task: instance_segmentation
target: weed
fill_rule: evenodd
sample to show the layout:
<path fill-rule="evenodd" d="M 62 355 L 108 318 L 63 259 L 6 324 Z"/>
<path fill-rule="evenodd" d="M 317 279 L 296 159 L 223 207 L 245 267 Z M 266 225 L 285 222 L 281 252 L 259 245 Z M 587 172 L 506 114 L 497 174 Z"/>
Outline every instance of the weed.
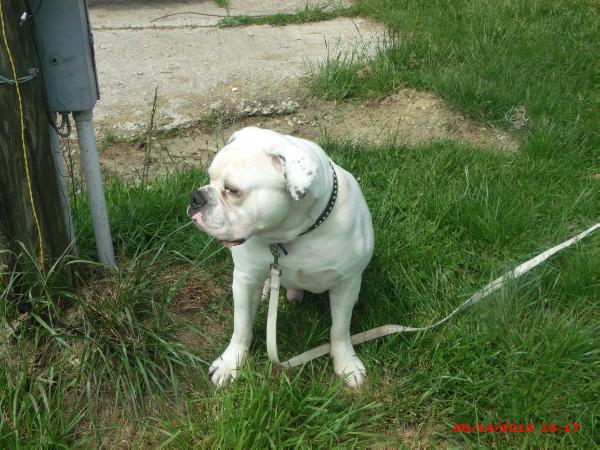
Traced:
<path fill-rule="evenodd" d="M 339 17 L 347 17 L 355 15 L 354 10 L 351 8 L 340 6 L 336 6 L 332 8 L 307 4 L 304 8 L 300 9 L 294 13 L 288 14 L 284 13 L 280 13 L 269 15 L 251 16 L 243 15 L 226 17 L 219 20 L 217 24 L 220 27 L 229 27 L 253 25 L 264 25 L 281 26 L 329 20 Z"/>
<path fill-rule="evenodd" d="M 108 148 L 120 142 L 121 140 L 117 134 L 110 130 L 106 130 L 103 132 L 103 136 L 100 143 L 100 152 L 104 151 Z"/>
<path fill-rule="evenodd" d="M 214 0 L 214 3 L 218 6 L 222 8 L 228 8 L 229 6 L 229 0 Z"/>
<path fill-rule="evenodd" d="M 150 115 L 149 122 L 146 133 L 143 143 L 144 147 L 144 162 L 142 170 L 142 174 L 140 176 L 140 181 L 143 189 L 145 190 L 148 181 L 148 177 L 150 162 L 150 157 L 154 141 L 154 136 L 155 130 L 154 123 L 156 112 L 157 106 L 158 84 L 155 89 Z"/>
<path fill-rule="evenodd" d="M 212 110 L 207 113 L 203 115 L 200 121 L 201 124 L 208 127 L 221 127 L 228 119 L 228 114 L 223 110 Z"/>

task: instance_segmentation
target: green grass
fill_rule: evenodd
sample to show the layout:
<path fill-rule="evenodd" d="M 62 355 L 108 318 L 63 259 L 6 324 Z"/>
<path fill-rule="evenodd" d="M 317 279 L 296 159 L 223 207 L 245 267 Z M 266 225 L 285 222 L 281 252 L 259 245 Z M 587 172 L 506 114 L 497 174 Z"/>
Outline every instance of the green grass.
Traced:
<path fill-rule="evenodd" d="M 2 274 L 6 284 L 17 286 L 19 277 L 39 280 L 25 289 L 14 289 L 1 305 L 0 320 L 3 370 L 0 374 L 0 409 L 3 415 L 0 424 L 0 443 L 3 448 L 67 446 L 78 440 L 81 427 L 93 426 L 97 420 L 98 410 L 110 405 L 125 409 L 134 417 L 143 415 L 148 403 L 164 397 L 177 398 L 184 374 L 208 366 L 202 357 L 180 342 L 180 334 L 185 328 L 200 333 L 192 324 L 177 320 L 170 307 L 176 293 L 187 273 L 183 274 L 168 286 L 161 281 L 166 267 L 175 264 L 179 259 L 160 246 L 139 248 L 130 258 L 120 260 L 119 272 L 109 273 L 93 263 L 64 256 L 44 275 L 40 274 L 35 260 L 25 253 L 18 256 L 25 273 Z M 61 267 L 70 266 L 86 285 L 75 292 L 62 284 Z"/>
<path fill-rule="evenodd" d="M 202 234 L 184 226 L 187 192 L 205 179 L 197 170 L 154 181 L 146 190 L 114 181 L 107 191 L 122 273 L 98 285 L 98 274 L 85 276 L 99 292 L 93 299 L 66 297 L 85 315 L 75 317 L 90 357 L 81 361 L 82 375 L 72 375 L 61 339 L 77 350 L 52 312 L 44 324 L 32 319 L 19 339 L 29 354 L 43 350 L 43 373 L 17 372 L 29 378 L 25 397 L 14 383 L 5 387 L 6 409 L 17 399 L 20 413 L 15 422 L 28 424 L 31 439 L 52 439 L 70 444 L 84 440 L 77 428 L 55 424 L 85 420 L 87 428 L 95 426 L 91 405 L 101 403 L 81 386 L 91 386 L 91 394 L 102 392 L 139 414 L 140 443 L 263 448 L 272 442 L 294 446 L 362 446 L 400 436 L 399 430 L 423 424 L 432 431 L 421 437 L 433 445 L 441 440 L 462 445 L 590 446 L 598 441 L 597 416 L 599 327 L 598 292 L 600 265 L 598 235 L 564 253 L 438 330 L 423 334 L 394 337 L 363 345 L 357 349 L 369 369 L 369 382 L 359 395 L 346 394 L 339 388 L 326 358 L 310 364 L 302 371 L 274 372 L 268 369 L 264 340 L 266 308 L 259 310 L 253 354 L 243 377 L 230 390 L 217 394 L 210 388 L 205 365 L 225 344 L 226 335 L 213 340 L 212 353 L 199 354 L 181 345 L 171 331 L 174 325 L 168 306 L 183 283 L 164 284 L 160 281 L 173 263 L 219 277 L 230 270 L 228 257 Z M 368 271 L 353 323 L 353 332 L 392 322 L 415 325 L 432 323 L 505 269 L 589 225 L 598 212 L 594 179 L 579 176 L 577 164 L 542 162 L 522 153 L 498 154 L 445 142 L 418 149 L 370 148 L 330 142 L 323 145 L 335 160 L 360 177 L 376 228 L 376 253 Z M 302 306 L 285 305 L 280 313 L 280 323 L 294 324 L 280 338 L 281 354 L 290 354 L 324 342 L 328 335 L 328 310 L 325 296 L 310 296 Z M 580 423 L 580 434 L 453 434 L 453 423 L 454 422 Z M 52 368 L 57 380 L 41 425 L 31 401 L 45 399 L 36 387 Z M 92 257 L 90 226 L 80 221 L 82 252 Z M 168 402 L 174 394 L 180 399 L 175 404 L 148 411 L 147 403 Z M 228 308 L 226 298 L 214 298 L 212 315 Z M 2 432 L 6 443 L 15 443 L 16 429 L 9 427 Z M 18 314 L 4 311 L 8 324 Z M 66 430 L 64 436 L 49 436 L 53 430 Z M 561 180 L 556 184 L 542 183 L 547 179 Z M 372 437 L 385 431 L 387 437 Z"/>
<path fill-rule="evenodd" d="M 177 447 L 200 446 L 206 448 L 278 448 L 299 447 L 303 448 L 326 447 L 363 447 L 379 436 L 375 432 L 383 416 L 382 404 L 374 402 L 353 402 L 351 396 L 340 396 L 341 381 L 332 381 L 330 375 L 311 366 L 294 372 L 285 372 L 261 368 L 259 373 L 246 369 L 242 370 L 238 381 L 228 389 L 208 398 L 204 395 L 192 395 L 185 406 L 190 415 L 177 417 L 174 424 L 171 416 L 161 424 L 169 437 L 167 442 Z M 220 406 L 216 414 L 207 414 L 216 404 Z"/>
<path fill-rule="evenodd" d="M 206 364 L 225 347 L 231 327 L 231 294 L 199 293 L 185 297 L 198 304 L 194 314 L 182 308 L 182 297 L 191 286 L 200 290 L 213 281 L 226 292 L 232 265 L 226 251 L 189 225 L 185 212 L 189 192 L 207 179 L 202 171 L 189 169 L 137 185 L 111 179 L 106 194 L 120 270 L 113 275 L 86 261 L 95 256 L 85 194 L 79 194 L 74 205 L 81 257 L 60 260 L 74 268 L 80 285 L 74 292 L 64 288 L 59 274 L 37 275 L 34 259 L 22 254 L 24 278 L 18 273 L 0 274 L 0 294 L 22 279 L 39 281 L 20 288 L 0 304 L 0 447 L 13 448 L 115 447 L 125 440 L 133 446 L 224 448 L 311 447 L 365 447 L 381 444 L 476 447 L 597 447 L 600 442 L 600 307 L 600 235 L 595 234 L 433 331 L 385 338 L 356 347 L 368 370 L 367 384 L 358 394 L 342 390 L 326 357 L 289 372 L 270 368 L 265 353 L 266 304 L 259 309 L 251 355 L 239 379 L 228 391 L 214 392 L 206 375 Z M 352 324 L 353 333 L 384 324 L 427 325 L 441 318 L 479 288 L 518 263 L 590 226 L 600 218 L 597 112 L 598 15 L 591 2 L 418 2 L 388 1 L 357 1 L 359 11 L 385 21 L 392 34 L 375 56 L 332 54 L 328 63 L 314 71 L 312 93 L 338 99 L 382 96 L 403 85 L 432 90 L 477 119 L 501 125 L 509 109 L 523 106 L 532 120 L 518 135 L 522 145 L 517 152 L 505 153 L 442 141 L 415 148 L 329 141 L 321 143 L 335 161 L 358 176 L 376 226 L 376 251 L 366 274 Z M 280 313 L 279 353 L 284 357 L 327 341 L 330 323 L 326 296 L 309 295 L 300 306 L 283 303 Z M 534 433 L 454 433 L 455 423 L 534 423 Z M 578 433 L 541 433 L 542 424 L 580 424 Z M 203 317 L 223 326 L 221 330 L 197 328 Z M 355 74 L 368 64 L 367 77 Z"/>
<path fill-rule="evenodd" d="M 336 99 L 384 95 L 403 85 L 432 91 L 441 95 L 453 106 L 478 119 L 502 124 L 506 112 L 517 106 L 524 106 L 533 123 L 551 137 L 562 153 L 566 146 L 578 150 L 598 143 L 597 118 L 600 112 L 597 86 L 600 73 L 595 56 L 600 52 L 600 31 L 597 25 L 600 15 L 594 1 L 569 2 L 536 0 L 528 2 L 505 0 L 494 2 L 436 0 L 424 3 L 412 0 L 358 0 L 354 7 L 357 14 L 365 14 L 385 22 L 390 35 L 373 58 L 368 58 L 360 48 L 348 54 L 331 54 L 329 60 L 315 69 L 309 85 L 313 94 Z M 358 71 L 367 64 L 370 66 L 370 76 L 358 77 Z"/>

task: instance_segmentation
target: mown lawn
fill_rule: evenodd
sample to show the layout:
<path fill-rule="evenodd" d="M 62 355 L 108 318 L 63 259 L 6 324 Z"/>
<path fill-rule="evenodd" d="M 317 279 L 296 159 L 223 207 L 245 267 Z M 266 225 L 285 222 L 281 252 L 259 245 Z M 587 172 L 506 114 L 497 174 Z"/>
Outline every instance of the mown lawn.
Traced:
<path fill-rule="evenodd" d="M 364 447 L 378 444 L 448 446 L 594 447 L 600 443 L 600 234 L 591 237 L 432 332 L 385 338 L 356 347 L 368 370 L 368 382 L 358 394 L 343 390 L 326 358 L 289 372 L 270 368 L 265 353 L 266 304 L 259 311 L 252 354 L 241 376 L 227 391 L 214 392 L 206 375 L 207 365 L 226 344 L 231 327 L 230 264 L 226 251 L 189 226 L 185 211 L 188 193 L 206 180 L 203 171 L 191 168 L 142 186 L 112 180 L 107 188 L 107 199 L 121 270 L 113 275 L 89 263 L 64 259 L 76 269 L 82 287 L 74 293 L 64 289 L 52 274 L 24 291 L 12 303 L 0 303 L 0 446 L 8 448 L 96 446 L 196 446 L 207 448 L 326 447 Z M 441 1 L 357 0 L 353 12 L 385 21 L 391 36 L 369 61 L 360 53 L 336 56 L 314 71 L 308 85 L 313 94 L 341 100 L 381 96 L 404 85 L 433 91 L 467 114 L 493 126 L 511 128 L 507 113 L 518 109 L 528 114 L 528 124 L 514 132 L 521 149 L 511 153 L 444 142 L 411 149 L 398 144 L 375 148 L 366 144 L 326 141 L 321 143 L 334 160 L 358 176 L 373 215 L 377 249 L 365 277 L 351 330 L 359 331 L 388 323 L 422 326 L 440 319 L 480 287 L 518 263 L 600 221 L 600 139 L 598 135 L 600 18 L 595 2 Z M 284 304 L 280 313 L 282 357 L 324 342 L 328 336 L 328 303 L 325 296 L 309 296 L 301 306 Z M 452 426 L 460 424 L 535 424 L 532 433 L 455 433 Z M 84 200 L 77 200 L 82 260 L 93 257 L 92 235 Z M 542 425 L 578 423 L 578 432 L 542 432 Z M 15 275 L 4 275 L 0 293 Z M 367 64 L 368 77 L 356 75 Z"/>

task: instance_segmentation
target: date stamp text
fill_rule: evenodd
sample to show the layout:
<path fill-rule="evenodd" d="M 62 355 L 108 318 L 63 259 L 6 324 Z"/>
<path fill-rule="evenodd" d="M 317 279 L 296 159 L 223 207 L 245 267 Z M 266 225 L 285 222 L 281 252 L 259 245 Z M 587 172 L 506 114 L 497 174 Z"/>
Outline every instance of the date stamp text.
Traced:
<path fill-rule="evenodd" d="M 520 423 L 500 423 L 496 424 L 490 423 L 479 423 L 475 424 L 463 423 L 457 423 L 452 426 L 455 433 L 531 433 L 535 432 L 548 433 L 574 433 L 579 432 L 581 426 L 577 423 L 565 423 L 561 424 L 553 423 L 546 424 Z"/>

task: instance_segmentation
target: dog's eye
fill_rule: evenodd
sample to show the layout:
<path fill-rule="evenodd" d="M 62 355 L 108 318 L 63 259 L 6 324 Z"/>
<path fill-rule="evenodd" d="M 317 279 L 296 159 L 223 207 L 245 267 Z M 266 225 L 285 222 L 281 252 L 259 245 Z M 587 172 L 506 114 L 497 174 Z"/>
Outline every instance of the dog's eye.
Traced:
<path fill-rule="evenodd" d="M 239 194 L 239 190 L 237 189 L 235 189 L 229 186 L 225 186 L 224 189 L 225 193 L 229 195 L 235 195 Z"/>

